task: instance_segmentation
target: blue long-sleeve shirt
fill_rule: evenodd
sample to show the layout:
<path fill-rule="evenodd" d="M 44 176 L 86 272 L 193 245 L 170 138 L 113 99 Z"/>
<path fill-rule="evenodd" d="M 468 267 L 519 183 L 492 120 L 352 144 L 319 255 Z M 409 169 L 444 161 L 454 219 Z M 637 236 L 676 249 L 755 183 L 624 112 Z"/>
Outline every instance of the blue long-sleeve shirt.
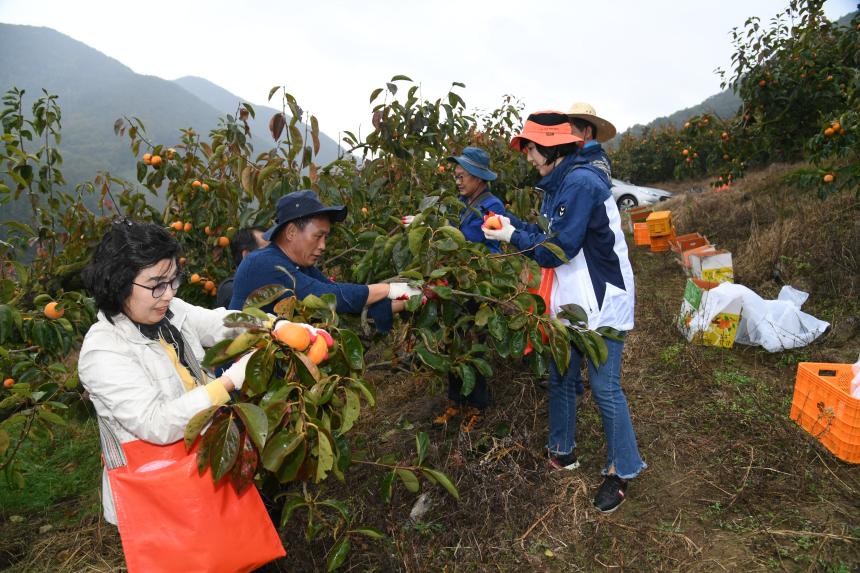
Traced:
<path fill-rule="evenodd" d="M 248 296 L 256 289 L 271 284 L 278 284 L 292 290 L 297 298 L 302 299 L 311 294 L 318 296 L 326 294 L 334 294 L 337 300 L 337 312 L 360 314 L 365 306 L 369 295 L 369 289 L 367 285 L 333 282 L 315 267 L 301 267 L 294 262 L 276 245 L 273 243 L 265 247 L 254 251 L 245 256 L 237 270 L 233 284 L 233 294 L 228 308 L 235 310 L 241 310 Z M 373 319 L 376 327 L 380 332 L 386 332 L 391 329 L 392 323 L 391 301 L 384 299 L 368 306 L 368 316 Z M 274 303 L 262 308 L 271 313 Z"/>
<path fill-rule="evenodd" d="M 459 228 L 469 242 L 484 243 L 492 253 L 497 253 L 501 252 L 499 241 L 495 241 L 486 239 L 481 228 L 483 224 L 483 217 L 491 211 L 497 214 L 507 215 L 505 209 L 501 200 L 487 190 L 481 195 L 484 195 L 478 203 L 469 207 L 466 199 L 461 196 L 460 200 L 466 205 L 460 215 L 460 221 Z"/>

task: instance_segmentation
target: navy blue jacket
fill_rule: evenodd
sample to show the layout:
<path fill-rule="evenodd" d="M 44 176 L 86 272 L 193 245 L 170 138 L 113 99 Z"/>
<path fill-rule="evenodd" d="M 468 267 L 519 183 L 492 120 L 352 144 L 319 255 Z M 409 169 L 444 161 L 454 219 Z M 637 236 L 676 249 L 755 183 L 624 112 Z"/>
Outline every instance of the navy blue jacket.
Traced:
<path fill-rule="evenodd" d="M 506 213 L 504 206 L 501 200 L 487 190 L 483 193 L 484 197 L 475 205 L 469 207 L 466 199 L 461 196 L 460 199 L 466 206 L 461 213 L 459 219 L 460 221 L 459 228 L 469 242 L 484 243 L 492 253 L 500 253 L 500 242 L 486 239 L 481 229 L 483 222 L 483 217 L 491 211 L 497 214 L 505 215 Z"/>
<path fill-rule="evenodd" d="M 302 299 L 310 294 L 320 296 L 330 293 L 336 295 L 338 312 L 360 314 L 365 306 L 369 293 L 367 285 L 348 283 L 338 283 L 331 280 L 315 267 L 301 267 L 294 263 L 276 244 L 272 243 L 266 247 L 254 251 L 245 256 L 237 270 L 233 284 L 233 294 L 228 308 L 235 310 L 241 310 L 248 296 L 256 289 L 271 284 L 278 284 L 292 290 L 297 298 Z M 384 299 L 368 306 L 368 316 L 373 319 L 376 327 L 380 332 L 386 332 L 391 329 L 392 323 L 391 300 Z M 274 303 L 262 309 L 268 312 L 272 311 Z"/>
<path fill-rule="evenodd" d="M 581 305 L 589 315 L 590 328 L 607 325 L 624 331 L 633 327 L 633 276 L 627 253 L 627 248 L 620 222 L 620 215 L 611 193 L 610 166 L 608 158 L 600 145 L 596 143 L 583 148 L 576 154 L 565 157 L 537 186 L 544 194 L 540 213 L 549 223 L 549 234 L 543 232 L 539 226 L 510 217 L 515 230 L 511 238 L 511 244 L 544 267 L 556 269 L 556 281 L 553 291 L 552 307 L 557 311 L 561 304 L 572 302 Z M 540 243 L 548 240 L 561 248 L 569 262 L 563 261 Z M 613 303 L 606 309 L 607 291 Z"/>

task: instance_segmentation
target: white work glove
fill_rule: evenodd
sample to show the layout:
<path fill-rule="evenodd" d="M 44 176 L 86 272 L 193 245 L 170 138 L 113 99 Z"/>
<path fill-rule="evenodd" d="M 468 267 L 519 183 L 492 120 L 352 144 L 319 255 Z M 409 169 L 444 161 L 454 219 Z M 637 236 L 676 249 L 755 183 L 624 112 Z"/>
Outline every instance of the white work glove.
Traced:
<path fill-rule="evenodd" d="M 422 294 L 422 290 L 410 286 L 406 283 L 389 283 L 389 291 L 387 298 L 394 300 L 407 300 L 413 296 L 420 295 Z"/>
<path fill-rule="evenodd" d="M 404 227 L 408 227 L 413 221 L 415 219 L 415 215 L 409 215 L 401 217 L 401 221 L 404 226 Z"/>
<path fill-rule="evenodd" d="M 516 229 L 511 225 L 509 217 L 499 215 L 498 218 L 502 225 L 502 228 L 497 230 L 492 230 L 482 226 L 481 229 L 486 239 L 510 243 L 512 234 Z"/>
<path fill-rule="evenodd" d="M 247 353 L 242 356 L 223 372 L 222 376 L 228 377 L 233 383 L 235 389 L 240 390 L 244 382 L 246 373 L 246 368 L 249 360 L 256 350 Z"/>

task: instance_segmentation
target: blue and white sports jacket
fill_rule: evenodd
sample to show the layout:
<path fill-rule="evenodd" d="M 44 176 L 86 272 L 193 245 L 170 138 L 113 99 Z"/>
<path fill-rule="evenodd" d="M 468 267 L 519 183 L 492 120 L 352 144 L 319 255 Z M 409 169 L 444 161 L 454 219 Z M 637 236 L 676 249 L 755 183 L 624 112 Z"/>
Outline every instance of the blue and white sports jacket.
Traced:
<path fill-rule="evenodd" d="M 515 230 L 511 238 L 512 245 L 532 258 L 541 266 L 555 268 L 555 277 L 551 294 L 551 315 L 556 315 L 564 304 L 576 303 L 587 312 L 591 329 L 607 326 L 623 331 L 632 330 L 634 323 L 634 278 L 617 206 L 611 193 L 610 168 L 608 158 L 600 145 L 590 143 L 576 154 L 565 157 L 537 186 L 544 194 L 540 213 L 549 221 L 549 233 L 544 233 L 538 225 L 511 218 Z M 568 259 L 566 263 L 540 244 L 547 240 L 561 247 Z"/>

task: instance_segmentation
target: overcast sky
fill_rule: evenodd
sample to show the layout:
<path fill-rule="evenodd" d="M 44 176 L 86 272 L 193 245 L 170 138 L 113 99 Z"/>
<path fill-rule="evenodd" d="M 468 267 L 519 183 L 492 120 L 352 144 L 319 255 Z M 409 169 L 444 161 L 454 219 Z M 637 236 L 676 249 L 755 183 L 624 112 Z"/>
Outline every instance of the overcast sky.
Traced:
<path fill-rule="evenodd" d="M 323 0 L 292 2 L 282 0 L 137 2 L 122 0 L 0 0 L 0 22 L 51 27 L 114 58 L 138 73 L 173 79 L 187 75 L 203 77 L 254 103 L 265 103 L 270 87 L 284 84 L 306 110 L 317 115 L 322 130 L 334 137 L 345 129 L 367 133 L 370 121 L 369 93 L 396 74 L 404 74 L 421 83 L 424 99 L 443 97 L 453 80 L 467 84 L 459 91 L 470 108 L 494 109 L 506 93 L 518 96 L 530 111 L 567 108 L 574 101 L 587 101 L 621 130 L 696 104 L 720 90 L 715 68 L 729 66 L 732 52 L 729 31 L 753 14 L 767 20 L 785 9 L 789 0 L 727 0 L 708 2 L 653 0 L 542 1 L 530 2 L 449 0 L 441 1 Z M 825 4 L 826 15 L 833 20 L 855 9 L 855 1 L 829 0 Z"/>

